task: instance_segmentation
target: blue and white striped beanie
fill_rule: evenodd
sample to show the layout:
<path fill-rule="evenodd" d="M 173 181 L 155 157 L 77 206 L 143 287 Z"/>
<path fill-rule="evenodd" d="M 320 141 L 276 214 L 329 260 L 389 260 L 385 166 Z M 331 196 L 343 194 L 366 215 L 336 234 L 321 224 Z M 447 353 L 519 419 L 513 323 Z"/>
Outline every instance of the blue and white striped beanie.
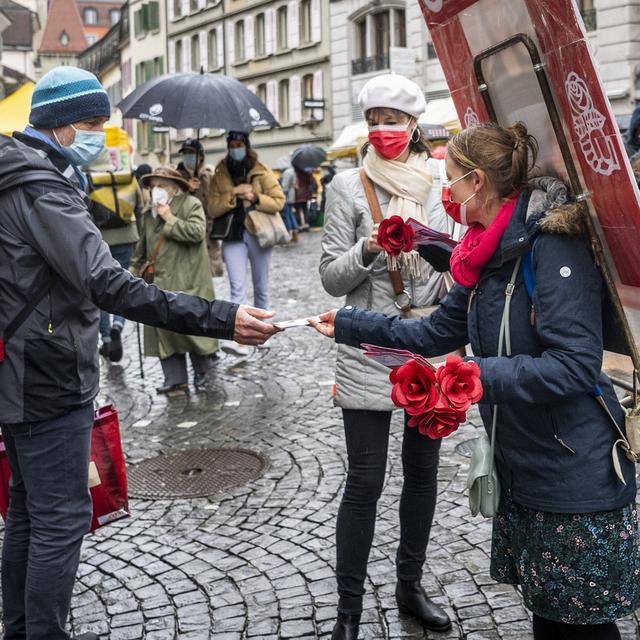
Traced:
<path fill-rule="evenodd" d="M 110 117 L 111 113 L 110 103 L 107 93 L 95 75 L 85 70 L 69 66 L 61 66 L 51 70 L 42 77 L 35 86 L 31 104 L 30 121 L 31 125 L 37 128 L 51 129 L 101 116 Z"/>

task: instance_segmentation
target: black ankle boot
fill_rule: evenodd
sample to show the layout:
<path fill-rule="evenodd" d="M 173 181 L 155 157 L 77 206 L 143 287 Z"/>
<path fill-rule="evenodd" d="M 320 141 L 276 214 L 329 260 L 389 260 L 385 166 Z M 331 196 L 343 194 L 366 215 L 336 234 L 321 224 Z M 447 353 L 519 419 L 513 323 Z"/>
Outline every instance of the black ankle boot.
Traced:
<path fill-rule="evenodd" d="M 411 581 L 399 580 L 396 587 L 396 598 L 398 605 L 400 611 L 410 614 L 419 620 L 426 629 L 439 632 L 447 632 L 451 627 L 451 622 L 449 617 L 443 609 L 428 598 L 422 586 L 419 581 Z"/>
<path fill-rule="evenodd" d="M 349 615 L 338 613 L 337 620 L 332 633 L 331 640 L 357 640 L 360 620 L 360 615 Z"/>

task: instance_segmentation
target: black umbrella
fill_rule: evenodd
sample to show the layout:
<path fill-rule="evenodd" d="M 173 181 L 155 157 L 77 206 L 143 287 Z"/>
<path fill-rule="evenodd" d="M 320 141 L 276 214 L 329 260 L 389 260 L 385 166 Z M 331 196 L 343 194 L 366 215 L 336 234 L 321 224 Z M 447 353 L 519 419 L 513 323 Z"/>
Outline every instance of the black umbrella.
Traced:
<path fill-rule="evenodd" d="M 118 106 L 125 118 L 133 118 L 175 128 L 208 128 L 249 132 L 257 127 L 275 127 L 279 124 L 261 100 L 238 80 L 224 75 L 206 73 L 184 72 L 159 76 L 143 84 L 122 100 Z"/>
<path fill-rule="evenodd" d="M 321 148 L 317 146 L 309 144 L 305 144 L 293 151 L 291 158 L 291 164 L 296 168 L 301 170 L 318 167 L 322 162 L 326 160 L 326 152 Z"/>

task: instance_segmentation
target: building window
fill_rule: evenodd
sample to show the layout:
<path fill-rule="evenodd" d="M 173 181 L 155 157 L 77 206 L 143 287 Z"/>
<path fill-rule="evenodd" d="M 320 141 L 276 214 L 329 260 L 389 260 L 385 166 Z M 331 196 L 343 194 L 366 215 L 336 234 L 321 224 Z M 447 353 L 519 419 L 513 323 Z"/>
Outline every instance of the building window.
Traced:
<path fill-rule="evenodd" d="M 311 0 L 301 0 L 299 7 L 299 23 L 300 43 L 305 44 L 312 42 L 312 15 Z"/>
<path fill-rule="evenodd" d="M 266 55 L 265 27 L 265 14 L 261 13 L 256 16 L 255 21 L 255 55 L 258 57 Z"/>
<path fill-rule="evenodd" d="M 200 61 L 200 47 L 199 36 L 196 34 L 191 37 L 191 70 L 196 72 L 200 71 L 201 64 Z"/>
<path fill-rule="evenodd" d="M 405 10 L 399 9 L 394 9 L 394 39 L 393 46 L 398 47 L 406 47 L 406 17 Z"/>
<path fill-rule="evenodd" d="M 215 69 L 220 66 L 220 62 L 218 59 L 218 38 L 217 29 L 212 29 L 208 35 L 208 61 L 209 69 Z"/>
<path fill-rule="evenodd" d="M 120 21 L 120 10 L 116 9 L 111 9 L 109 12 L 109 19 L 110 23 L 112 26 L 116 24 Z"/>
<path fill-rule="evenodd" d="M 289 80 L 281 80 L 278 88 L 279 106 L 278 120 L 282 123 L 288 123 L 290 120 L 289 89 Z"/>
<path fill-rule="evenodd" d="M 589 31 L 595 31 L 597 28 L 597 16 L 594 4 L 594 0 L 579 0 L 578 3 L 580 11 L 584 21 L 586 30 Z"/>
<path fill-rule="evenodd" d="M 266 104 L 267 98 L 267 87 L 266 83 L 262 83 L 257 86 L 256 93 L 256 95 L 262 102 Z"/>
<path fill-rule="evenodd" d="M 308 100 L 314 98 L 314 78 L 313 74 L 308 74 L 303 77 L 302 82 L 302 100 Z M 304 115 L 303 120 L 313 120 L 313 110 L 307 109 L 303 111 Z"/>
<path fill-rule="evenodd" d="M 136 36 L 140 36 L 152 31 L 157 31 L 160 27 L 159 3 L 155 0 L 147 4 L 143 4 L 141 8 L 134 13 L 134 32 Z"/>
<path fill-rule="evenodd" d="M 287 6 L 283 5 L 277 9 L 277 42 L 278 50 L 284 50 L 288 48 L 288 23 Z"/>
<path fill-rule="evenodd" d="M 427 55 L 428 59 L 435 59 L 437 58 L 437 54 L 434 46 L 432 42 L 428 42 L 427 45 Z"/>
<path fill-rule="evenodd" d="M 89 34 L 86 36 L 86 40 L 89 47 L 97 42 L 97 36 L 93 34 Z"/>
<path fill-rule="evenodd" d="M 85 25 L 97 25 L 98 19 L 98 11 L 94 8 L 85 8 L 83 12 L 83 20 Z"/>
<path fill-rule="evenodd" d="M 198 0 L 190 0 L 190 12 L 192 13 L 197 11 L 198 9 Z"/>
<path fill-rule="evenodd" d="M 355 27 L 356 33 L 356 53 L 358 59 L 362 59 L 366 58 L 367 54 L 367 22 L 365 18 L 356 23 Z"/>
<path fill-rule="evenodd" d="M 236 61 L 243 61 L 246 59 L 245 44 L 245 35 L 244 22 L 245 21 L 241 20 L 235 23 L 235 57 Z"/>
<path fill-rule="evenodd" d="M 375 55 L 379 57 L 385 57 L 388 59 L 390 44 L 390 15 L 388 11 L 383 11 L 374 15 L 375 45 Z"/>
<path fill-rule="evenodd" d="M 181 0 L 170 0 L 168 1 L 173 2 L 173 13 L 175 18 L 177 18 L 181 16 Z"/>
<path fill-rule="evenodd" d="M 164 58 L 162 56 L 154 58 L 153 63 L 153 77 L 158 77 L 164 73 Z"/>
<path fill-rule="evenodd" d="M 183 59 L 182 54 L 183 50 L 182 41 L 183 40 L 179 39 L 175 41 L 175 63 L 176 71 L 181 72 L 183 71 Z"/>
<path fill-rule="evenodd" d="M 354 49 L 356 56 L 352 63 L 352 74 L 355 75 L 389 69 L 389 53 L 390 47 L 407 47 L 406 26 L 406 12 L 401 9 L 394 9 L 371 12 L 358 20 L 354 25 L 355 45 Z"/>
<path fill-rule="evenodd" d="M 60 43 L 63 47 L 67 47 L 69 44 L 69 38 L 66 32 L 64 30 L 60 36 Z"/>

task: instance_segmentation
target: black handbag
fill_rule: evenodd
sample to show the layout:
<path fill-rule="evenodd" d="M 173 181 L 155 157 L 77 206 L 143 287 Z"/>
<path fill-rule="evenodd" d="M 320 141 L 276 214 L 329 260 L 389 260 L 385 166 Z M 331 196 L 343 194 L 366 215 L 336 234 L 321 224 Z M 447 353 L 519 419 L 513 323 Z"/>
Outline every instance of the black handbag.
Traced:
<path fill-rule="evenodd" d="M 218 217 L 214 218 L 212 227 L 210 233 L 210 238 L 216 240 L 226 240 L 229 236 L 231 231 L 234 215 L 234 210 L 228 213 Z"/>

